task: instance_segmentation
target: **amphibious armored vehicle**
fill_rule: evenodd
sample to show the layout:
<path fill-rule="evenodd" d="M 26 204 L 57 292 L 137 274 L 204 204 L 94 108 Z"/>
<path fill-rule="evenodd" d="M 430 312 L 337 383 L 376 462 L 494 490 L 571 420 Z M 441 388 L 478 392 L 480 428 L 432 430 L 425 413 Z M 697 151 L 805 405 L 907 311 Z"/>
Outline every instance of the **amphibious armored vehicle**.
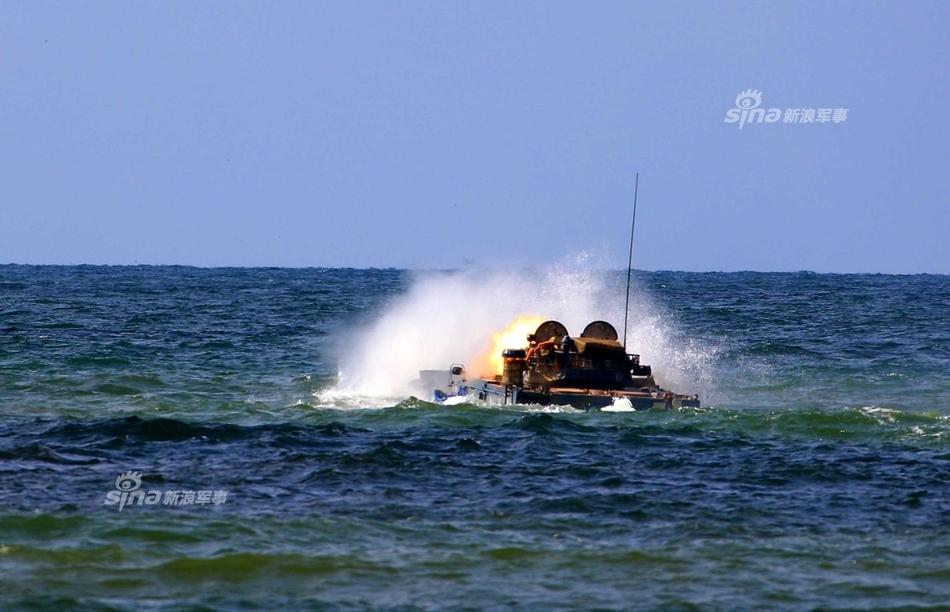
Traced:
<path fill-rule="evenodd" d="M 639 355 L 627 353 L 624 345 L 619 342 L 616 329 L 606 321 L 594 321 L 587 325 L 579 336 L 571 336 L 565 326 L 557 321 L 549 320 L 540 324 L 535 332 L 527 336 L 525 346 L 503 349 L 503 374 L 468 380 L 461 364 L 453 364 L 448 371 L 438 370 L 421 370 L 419 384 L 431 390 L 433 401 L 451 404 L 476 399 L 494 404 L 515 404 L 568 405 L 580 409 L 605 408 L 626 400 L 634 409 L 697 407 L 701 404 L 697 395 L 677 394 L 659 387 L 653 377 L 651 367 L 640 363 Z"/>

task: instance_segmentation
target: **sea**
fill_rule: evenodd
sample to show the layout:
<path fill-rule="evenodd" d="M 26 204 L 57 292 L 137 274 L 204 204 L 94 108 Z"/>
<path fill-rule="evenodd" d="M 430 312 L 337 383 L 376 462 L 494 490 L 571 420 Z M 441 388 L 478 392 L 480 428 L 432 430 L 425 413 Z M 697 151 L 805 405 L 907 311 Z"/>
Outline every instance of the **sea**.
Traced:
<path fill-rule="evenodd" d="M 584 412 L 568 406 L 437 405 L 407 385 L 417 370 L 461 364 L 474 377 L 496 335 L 520 315 L 558 319 L 576 334 L 586 322 L 603 317 L 622 330 L 625 272 L 571 265 L 542 270 L 409 271 L 395 270 L 0 265 L 0 609 L 498 609 L 878 609 L 947 610 L 950 605 L 950 276 L 931 275 L 635 272 L 627 342 L 667 389 L 700 394 L 701 407 L 678 410 Z"/>

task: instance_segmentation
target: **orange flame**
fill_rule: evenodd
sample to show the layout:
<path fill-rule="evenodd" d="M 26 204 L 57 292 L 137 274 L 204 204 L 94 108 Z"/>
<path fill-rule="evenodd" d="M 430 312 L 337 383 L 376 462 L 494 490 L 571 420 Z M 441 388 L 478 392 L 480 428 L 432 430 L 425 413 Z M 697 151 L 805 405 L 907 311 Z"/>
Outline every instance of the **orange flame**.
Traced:
<path fill-rule="evenodd" d="M 503 370 L 503 364 L 502 351 L 506 349 L 515 349 L 527 347 L 527 335 L 532 334 L 545 319 L 534 315 L 520 315 L 511 322 L 505 329 L 492 335 L 492 347 L 488 357 L 488 362 L 491 372 L 501 374 Z"/>

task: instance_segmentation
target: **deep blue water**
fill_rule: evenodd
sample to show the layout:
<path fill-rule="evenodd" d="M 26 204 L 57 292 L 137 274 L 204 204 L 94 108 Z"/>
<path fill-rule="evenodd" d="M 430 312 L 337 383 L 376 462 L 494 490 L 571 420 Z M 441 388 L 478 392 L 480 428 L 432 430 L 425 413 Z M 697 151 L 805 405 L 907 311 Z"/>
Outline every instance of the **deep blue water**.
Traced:
<path fill-rule="evenodd" d="M 543 411 L 535 407 L 436 406 L 408 396 L 387 406 L 329 405 L 319 398 L 337 383 L 339 337 L 382 312 L 413 283 L 413 274 L 394 270 L 199 269 L 178 267 L 0 267 L 0 607 L 181 608 L 333 607 L 432 608 L 520 606 L 535 608 L 865 608 L 898 607 L 947 609 L 950 583 L 950 276 L 638 273 L 638 287 L 675 326 L 674 341 L 711 347 L 704 368 L 702 409 L 624 413 Z M 104 503 L 120 472 L 141 472 L 141 491 L 228 491 L 223 503 L 113 506 Z"/>

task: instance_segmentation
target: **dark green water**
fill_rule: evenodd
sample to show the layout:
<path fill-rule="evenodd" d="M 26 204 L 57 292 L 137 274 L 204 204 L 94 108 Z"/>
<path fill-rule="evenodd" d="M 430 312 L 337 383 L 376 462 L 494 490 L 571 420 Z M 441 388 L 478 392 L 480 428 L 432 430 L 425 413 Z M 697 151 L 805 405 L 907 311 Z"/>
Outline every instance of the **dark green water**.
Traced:
<path fill-rule="evenodd" d="M 442 407 L 403 397 L 384 407 L 321 400 L 337 382 L 340 337 L 385 309 L 414 282 L 401 271 L 0 266 L 0 608 L 265 608 L 447 608 L 518 606 L 533 608 L 947 608 L 950 583 L 950 277 L 938 276 L 642 273 L 637 286 L 673 326 L 672 341 L 702 352 L 703 408 L 678 412 L 586 413 L 464 406 Z M 141 491 L 228 491 L 224 503 L 114 506 L 104 503 L 120 472 L 141 472 Z"/>

